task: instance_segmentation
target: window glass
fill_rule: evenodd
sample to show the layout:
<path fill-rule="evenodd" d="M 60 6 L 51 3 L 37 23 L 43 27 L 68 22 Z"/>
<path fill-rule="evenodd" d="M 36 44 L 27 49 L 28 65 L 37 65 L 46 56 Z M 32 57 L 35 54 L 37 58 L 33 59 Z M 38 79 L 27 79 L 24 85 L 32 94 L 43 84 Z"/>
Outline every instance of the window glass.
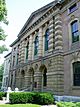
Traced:
<path fill-rule="evenodd" d="M 34 51 L 34 55 L 37 55 L 38 51 L 38 44 L 39 46 L 38 36 L 36 36 L 35 40 L 34 44 L 35 42 L 35 46 L 34 49 L 35 47 Z"/>
<path fill-rule="evenodd" d="M 49 39 L 49 29 L 47 29 L 45 33 L 45 51 L 49 50 L 48 49 Z"/>
<path fill-rule="evenodd" d="M 74 62 L 73 65 L 73 85 L 76 86 L 80 86 L 80 62 Z"/>
<path fill-rule="evenodd" d="M 73 5 L 69 8 L 69 13 L 70 13 L 74 12 L 77 8 L 77 5 L 75 4 Z"/>
<path fill-rule="evenodd" d="M 26 47 L 26 59 L 28 59 L 28 55 L 29 47 L 29 41 Z"/>
<path fill-rule="evenodd" d="M 78 28 L 78 21 L 75 21 L 71 23 L 71 27 L 72 37 L 72 43 L 79 41 L 79 37 Z"/>

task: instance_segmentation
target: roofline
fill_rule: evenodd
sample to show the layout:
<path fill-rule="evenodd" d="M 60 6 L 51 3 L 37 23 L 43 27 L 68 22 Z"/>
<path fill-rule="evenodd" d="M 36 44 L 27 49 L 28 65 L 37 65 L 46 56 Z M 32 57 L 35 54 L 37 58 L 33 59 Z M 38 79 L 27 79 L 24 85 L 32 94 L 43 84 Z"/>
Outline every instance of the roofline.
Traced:
<path fill-rule="evenodd" d="M 9 46 L 11 47 L 17 43 L 20 39 L 18 38 Z"/>
<path fill-rule="evenodd" d="M 52 2 L 51 2 L 44 6 L 31 13 L 30 17 L 28 19 L 25 24 L 24 24 L 17 37 L 20 37 L 20 34 L 24 29 L 29 22 L 32 16 L 38 13 L 38 11 L 42 11 L 42 10 L 47 8 L 53 5 L 53 3 L 56 3 L 56 0 Z M 54 4 L 54 6 L 55 6 L 55 5 Z"/>
<path fill-rule="evenodd" d="M 11 47 L 17 43 L 19 41 L 21 36 L 23 35 L 19 33 L 23 33 L 22 32 L 26 26 L 26 24 L 27 26 L 29 22 L 33 15 L 37 14 L 39 12 L 37 11 L 42 11 L 44 9 L 48 8 L 52 6 L 55 6 L 56 4 L 60 3 L 60 4 L 66 0 L 53 0 L 55 1 L 51 2 L 44 6 L 40 8 L 33 12 L 32 13 L 22 28 L 17 36 L 18 38 L 9 46 Z M 53 4 L 54 2 L 54 5 Z"/>
<path fill-rule="evenodd" d="M 12 52 L 8 53 L 5 57 L 4 55 L 4 58 L 8 57 L 11 53 Z"/>

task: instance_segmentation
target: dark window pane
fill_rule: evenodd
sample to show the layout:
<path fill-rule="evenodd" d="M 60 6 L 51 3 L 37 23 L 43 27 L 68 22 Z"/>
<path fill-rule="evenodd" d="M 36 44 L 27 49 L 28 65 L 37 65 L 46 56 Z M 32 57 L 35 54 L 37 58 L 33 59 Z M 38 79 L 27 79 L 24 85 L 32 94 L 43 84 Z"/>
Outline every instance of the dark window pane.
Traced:
<path fill-rule="evenodd" d="M 26 59 L 28 59 L 28 55 L 29 47 L 29 42 L 26 48 Z"/>
<path fill-rule="evenodd" d="M 45 68 L 43 75 L 43 86 L 46 86 L 47 84 L 47 77 L 46 73 L 47 73 Z"/>
<path fill-rule="evenodd" d="M 49 50 L 48 49 L 48 46 L 49 42 L 48 44 L 49 40 L 49 29 L 47 29 L 45 33 L 45 51 Z"/>
<path fill-rule="evenodd" d="M 77 5 L 75 4 L 73 5 L 69 8 L 69 11 L 70 13 L 75 11 L 77 9 Z"/>
<path fill-rule="evenodd" d="M 73 63 L 73 85 L 76 86 L 80 86 L 80 62 L 77 62 Z"/>
<path fill-rule="evenodd" d="M 39 46 L 38 36 L 36 36 L 35 40 L 34 44 L 35 43 L 34 55 L 37 55 L 38 51 L 38 44 Z"/>

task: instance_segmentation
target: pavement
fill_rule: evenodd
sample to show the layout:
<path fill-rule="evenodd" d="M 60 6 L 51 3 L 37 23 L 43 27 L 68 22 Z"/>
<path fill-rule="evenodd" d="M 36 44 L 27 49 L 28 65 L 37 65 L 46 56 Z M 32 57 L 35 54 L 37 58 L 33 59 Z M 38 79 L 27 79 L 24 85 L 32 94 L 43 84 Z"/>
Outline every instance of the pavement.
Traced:
<path fill-rule="evenodd" d="M 0 100 L 0 104 L 6 104 L 7 102 L 8 101 Z"/>

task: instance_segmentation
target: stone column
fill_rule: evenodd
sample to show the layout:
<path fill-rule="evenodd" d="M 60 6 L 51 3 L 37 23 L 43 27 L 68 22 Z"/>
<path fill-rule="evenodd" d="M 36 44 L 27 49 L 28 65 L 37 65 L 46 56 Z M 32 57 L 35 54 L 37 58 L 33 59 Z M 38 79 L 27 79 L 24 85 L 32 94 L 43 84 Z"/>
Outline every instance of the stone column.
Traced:
<path fill-rule="evenodd" d="M 32 38 L 33 40 L 32 35 L 30 35 L 29 42 L 29 46 L 28 59 L 29 61 L 32 60 Z"/>
<path fill-rule="evenodd" d="M 54 48 L 53 44 L 54 46 L 53 40 L 54 42 L 53 38 L 54 40 L 53 35 L 54 37 L 53 30 L 54 26 L 53 23 L 54 19 L 53 21 L 53 17 L 52 17 L 49 22 L 49 52 L 53 51 L 53 46 Z"/>
<path fill-rule="evenodd" d="M 59 15 L 58 13 L 55 17 L 55 49 L 62 49 L 63 47 L 62 32 L 62 21 L 60 13 Z"/>
<path fill-rule="evenodd" d="M 42 56 L 43 44 L 43 40 L 42 31 L 42 27 L 40 27 L 39 30 L 39 44 L 38 51 L 38 55 L 39 57 Z"/>

